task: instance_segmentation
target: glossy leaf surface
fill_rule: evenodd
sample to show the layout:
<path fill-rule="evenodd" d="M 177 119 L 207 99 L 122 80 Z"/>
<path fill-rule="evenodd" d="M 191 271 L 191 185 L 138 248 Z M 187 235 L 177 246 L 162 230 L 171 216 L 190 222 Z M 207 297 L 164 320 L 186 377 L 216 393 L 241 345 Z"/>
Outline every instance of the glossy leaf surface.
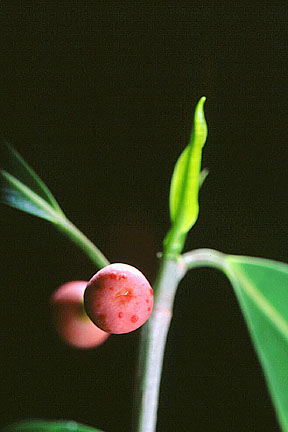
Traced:
<path fill-rule="evenodd" d="M 29 421 L 24 421 L 6 426 L 0 432 L 103 432 L 103 431 L 71 421 L 54 421 L 34 420 Z"/>
<path fill-rule="evenodd" d="M 270 260 L 237 256 L 227 256 L 226 260 L 227 266 L 227 273 L 232 283 L 248 326 L 256 350 L 259 357 L 276 410 L 277 415 L 283 431 L 288 431 L 288 265 Z"/>
<path fill-rule="evenodd" d="M 51 221 L 55 221 L 60 217 L 65 217 L 61 209 L 52 194 L 44 183 L 13 147 L 5 141 L 1 146 L 0 188 L 0 200 L 5 204 L 47 220 Z"/>

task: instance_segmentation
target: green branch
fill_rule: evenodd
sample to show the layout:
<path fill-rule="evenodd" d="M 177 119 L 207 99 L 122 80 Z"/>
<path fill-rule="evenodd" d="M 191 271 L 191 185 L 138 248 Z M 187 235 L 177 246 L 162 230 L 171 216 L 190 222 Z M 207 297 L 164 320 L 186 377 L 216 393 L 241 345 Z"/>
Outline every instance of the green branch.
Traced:
<path fill-rule="evenodd" d="M 96 266 L 100 269 L 104 267 L 110 263 L 100 250 L 71 222 L 65 218 L 59 218 L 56 224 L 55 222 L 55 227 L 67 237 L 75 244 L 81 249 L 85 252 L 85 253 Z"/>

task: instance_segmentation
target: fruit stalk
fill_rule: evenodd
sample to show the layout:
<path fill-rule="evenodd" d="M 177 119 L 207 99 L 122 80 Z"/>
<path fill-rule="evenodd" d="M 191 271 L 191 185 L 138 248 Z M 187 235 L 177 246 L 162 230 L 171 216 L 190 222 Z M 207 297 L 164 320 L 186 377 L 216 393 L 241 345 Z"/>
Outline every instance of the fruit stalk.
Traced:
<path fill-rule="evenodd" d="M 170 260 L 163 256 L 161 260 L 158 274 L 154 286 L 154 307 L 150 318 L 143 327 L 141 332 L 138 363 L 136 373 L 136 380 L 133 423 L 133 432 L 152 432 L 156 431 L 157 411 L 162 367 L 167 336 L 172 316 L 173 306 L 175 296 L 178 285 L 185 273 L 185 267 L 182 263 L 181 258 L 174 260 Z"/>

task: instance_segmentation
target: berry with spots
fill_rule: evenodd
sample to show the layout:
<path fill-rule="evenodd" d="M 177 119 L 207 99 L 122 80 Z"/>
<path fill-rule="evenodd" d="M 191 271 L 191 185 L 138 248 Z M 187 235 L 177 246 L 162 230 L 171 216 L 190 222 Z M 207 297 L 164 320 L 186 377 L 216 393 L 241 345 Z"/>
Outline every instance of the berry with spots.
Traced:
<path fill-rule="evenodd" d="M 52 294 L 50 301 L 52 308 L 52 315 L 55 327 L 62 340 L 69 345 L 77 348 L 86 349 L 93 348 L 99 346 L 108 338 L 109 334 L 94 325 L 85 312 L 83 301 L 83 297 L 87 282 L 85 281 L 72 281 L 61 286 Z"/>
<path fill-rule="evenodd" d="M 84 296 L 84 303 L 87 314 L 96 325 L 106 332 L 118 334 L 127 333 L 135 330 L 144 324 L 148 319 L 152 311 L 153 305 L 153 291 L 148 281 L 142 273 L 134 267 L 126 264 L 115 263 L 107 266 L 100 270 L 91 278 L 87 285 Z"/>

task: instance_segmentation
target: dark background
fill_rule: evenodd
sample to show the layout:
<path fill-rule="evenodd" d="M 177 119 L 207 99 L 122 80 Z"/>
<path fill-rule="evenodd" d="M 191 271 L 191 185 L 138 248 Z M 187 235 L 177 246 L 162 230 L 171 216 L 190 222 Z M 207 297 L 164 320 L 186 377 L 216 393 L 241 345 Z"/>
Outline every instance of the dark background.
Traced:
<path fill-rule="evenodd" d="M 189 139 L 195 103 L 203 95 L 207 96 L 206 111 L 209 133 L 202 164 L 211 170 L 200 195 L 200 216 L 187 241 L 185 250 L 201 247 L 211 247 L 229 253 L 266 257 L 287 262 L 287 168 L 288 108 L 287 5 L 283 2 L 262 3 L 261 7 L 240 5 L 233 7 L 222 2 L 168 2 L 149 7 L 142 2 L 35 2 L 27 3 L 1 2 L 0 124 L 1 131 L 19 151 L 48 185 L 71 220 L 96 243 L 112 262 L 124 262 L 137 266 L 152 282 L 157 270 L 156 253 L 161 250 L 161 242 L 169 226 L 168 201 L 169 183 L 174 163 Z M 108 432 L 127 432 L 130 427 L 134 368 L 139 332 L 121 336 L 112 336 L 100 349 L 84 352 L 65 347 L 58 339 L 50 323 L 48 298 L 56 287 L 69 280 L 89 279 L 96 271 L 87 258 L 45 221 L 3 206 L 0 211 L 1 349 L 1 404 L 0 424 L 31 417 L 53 419 L 68 418 L 96 426 Z M 182 282 L 177 295 L 164 366 L 157 431 L 279 431 L 261 370 L 232 290 L 224 275 L 212 270 L 200 269 L 189 273 Z"/>

